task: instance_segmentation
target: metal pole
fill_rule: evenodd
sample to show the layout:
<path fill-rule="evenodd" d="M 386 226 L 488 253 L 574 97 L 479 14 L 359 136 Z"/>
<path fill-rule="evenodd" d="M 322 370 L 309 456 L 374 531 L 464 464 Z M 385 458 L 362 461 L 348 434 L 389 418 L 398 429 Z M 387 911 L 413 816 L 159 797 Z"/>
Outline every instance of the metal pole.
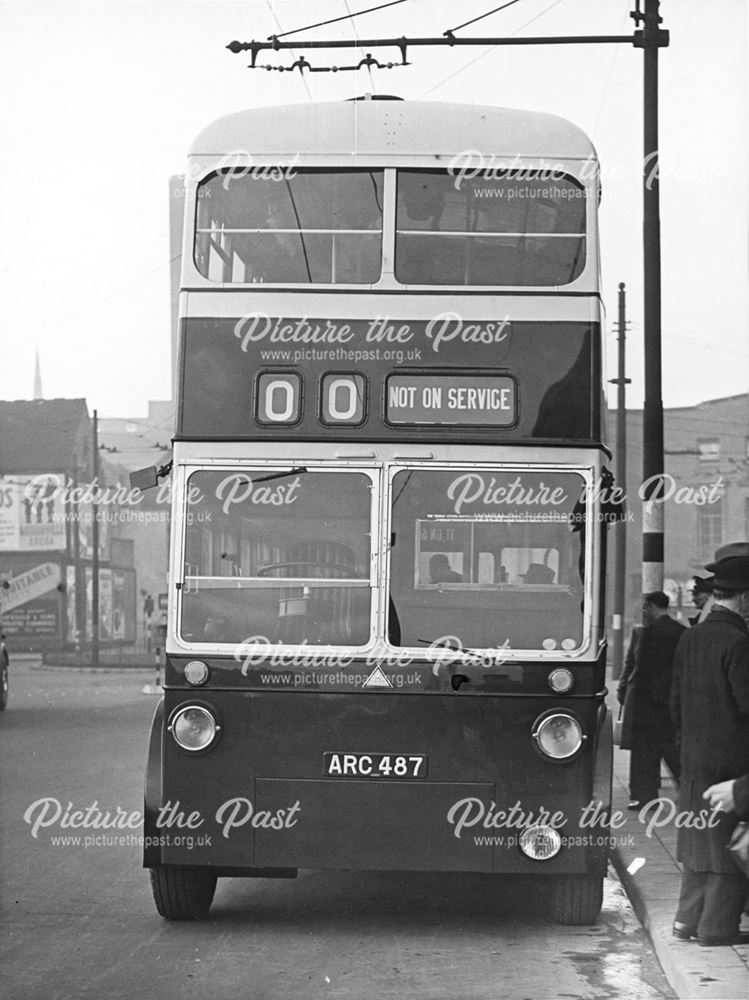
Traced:
<path fill-rule="evenodd" d="M 618 386 L 617 397 L 616 472 L 616 487 L 626 497 L 626 386 L 631 380 L 625 377 L 626 363 L 626 299 L 625 284 L 620 282 L 618 297 L 618 378 L 612 381 Z M 613 679 L 618 679 L 622 675 L 624 656 L 624 625 L 626 594 L 626 517 L 615 524 L 615 557 L 613 619 L 612 672 Z"/>
<path fill-rule="evenodd" d="M 72 540 L 72 553 L 74 568 L 74 589 L 75 645 L 77 650 L 85 645 L 85 573 L 81 561 L 80 536 L 80 502 L 77 500 L 71 504 Z M 80 484 L 81 472 L 77 458 L 73 470 L 73 489 L 77 490 Z M 83 469 L 83 477 L 85 482 L 85 468 Z"/>
<path fill-rule="evenodd" d="M 661 379 L 661 272 L 660 249 L 658 104 L 658 63 L 659 47 L 668 43 L 668 34 L 660 31 L 659 0 L 645 0 L 642 39 L 644 54 L 643 209 L 644 283 L 644 379 L 643 444 L 643 519 L 642 592 L 662 590 L 664 570 L 663 437 L 663 413 Z"/>
<path fill-rule="evenodd" d="M 626 497 L 627 487 L 626 456 L 627 431 L 626 422 L 626 385 L 630 380 L 626 378 L 626 297 L 625 284 L 620 282 L 618 300 L 618 348 L 616 474 L 617 485 L 622 495 Z M 615 622 L 618 618 L 618 631 L 615 626 L 614 663 L 615 677 L 620 677 L 623 667 L 624 625 L 626 594 L 626 517 L 616 523 L 615 573 Z"/>
<path fill-rule="evenodd" d="M 92 666 L 99 666 L 99 530 L 98 487 L 99 465 L 98 434 L 98 412 L 95 408 L 93 412 L 93 485 L 92 512 L 93 516 L 92 527 L 92 629 L 91 660 Z"/>

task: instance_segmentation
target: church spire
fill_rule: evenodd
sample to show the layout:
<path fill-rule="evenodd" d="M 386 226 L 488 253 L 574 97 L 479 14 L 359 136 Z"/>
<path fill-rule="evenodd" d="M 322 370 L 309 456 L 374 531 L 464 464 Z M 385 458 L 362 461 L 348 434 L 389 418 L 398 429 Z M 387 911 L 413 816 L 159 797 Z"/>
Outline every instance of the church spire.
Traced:
<path fill-rule="evenodd" d="M 42 385 L 38 345 L 37 343 L 36 351 L 35 366 L 34 382 L 33 399 L 38 400 L 43 399 Z"/>

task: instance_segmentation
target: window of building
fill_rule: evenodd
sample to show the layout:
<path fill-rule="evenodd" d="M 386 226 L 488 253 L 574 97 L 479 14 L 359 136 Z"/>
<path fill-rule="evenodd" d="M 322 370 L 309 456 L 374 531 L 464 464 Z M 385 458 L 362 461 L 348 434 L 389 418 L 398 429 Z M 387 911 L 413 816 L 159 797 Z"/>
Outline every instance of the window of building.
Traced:
<path fill-rule="evenodd" d="M 705 438 L 703 439 L 698 439 L 697 446 L 699 458 L 700 461 L 717 461 L 720 457 L 720 442 L 718 438 Z"/>
<path fill-rule="evenodd" d="M 723 536 L 723 499 L 722 497 L 702 506 L 696 507 L 697 515 L 697 540 L 698 558 L 705 560 L 712 559 L 716 548 L 722 544 Z"/>

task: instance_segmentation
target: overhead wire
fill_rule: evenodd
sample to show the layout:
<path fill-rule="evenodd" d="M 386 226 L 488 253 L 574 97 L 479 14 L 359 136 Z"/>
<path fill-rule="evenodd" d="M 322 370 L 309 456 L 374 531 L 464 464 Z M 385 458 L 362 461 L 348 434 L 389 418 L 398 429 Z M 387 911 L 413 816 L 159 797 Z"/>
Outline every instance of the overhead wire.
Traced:
<path fill-rule="evenodd" d="M 593 127 L 591 132 L 594 139 L 597 134 L 598 126 L 607 96 L 618 54 L 620 49 L 620 45 L 614 45 L 608 72 L 601 96 Z M 630 0 L 624 0 L 624 12 L 622 17 L 620 33 L 624 35 L 624 28 L 626 24 L 628 16 L 630 4 Z"/>
<path fill-rule="evenodd" d="M 448 29 L 444 34 L 451 35 L 465 27 L 469 26 L 479 21 L 511 6 L 520 1 L 521 0 L 509 0 L 506 3 L 474 18 L 452 29 Z"/>
<path fill-rule="evenodd" d="M 444 78 L 432 87 L 417 97 L 420 100 L 432 93 L 479 61 L 493 52 L 498 46 L 495 45 L 490 47 L 485 51 L 465 64 L 457 70 Z M 562 0 L 555 0 L 549 6 L 509 34 L 507 37 L 513 37 L 547 13 L 552 9 L 562 2 Z"/>
<path fill-rule="evenodd" d="M 351 25 L 354 38 L 363 57 L 366 55 L 360 45 L 358 45 L 359 40 L 357 31 L 349 5 L 348 0 L 343 0 L 344 5 L 348 13 L 348 16 L 351 22 Z M 367 70 L 371 88 L 372 88 L 372 93 L 376 94 L 376 87 L 372 76 L 371 67 L 367 64 Z"/>
<path fill-rule="evenodd" d="M 294 34 L 339 22 L 353 16 L 360 16 L 368 13 L 373 12 L 406 2 L 406 0 L 392 0 L 378 6 L 355 12 L 352 16 L 351 12 L 345 15 L 295 29 L 291 31 L 285 32 L 281 29 L 282 33 L 274 36 L 270 36 L 269 41 L 282 38 Z M 348 11 L 348 4 L 346 4 L 347 9 Z"/>
<path fill-rule="evenodd" d="M 265 0 L 272 17 L 280 31 L 283 32 L 282 26 L 273 8 L 271 0 Z M 313 103 L 313 98 L 306 78 L 303 72 L 298 75 L 300 76 L 309 101 Z M 289 50 L 296 60 L 297 57 L 295 51 L 293 49 Z M 289 32 L 285 34 L 291 34 L 295 32 Z M 283 37 L 278 35 L 274 37 Z"/>

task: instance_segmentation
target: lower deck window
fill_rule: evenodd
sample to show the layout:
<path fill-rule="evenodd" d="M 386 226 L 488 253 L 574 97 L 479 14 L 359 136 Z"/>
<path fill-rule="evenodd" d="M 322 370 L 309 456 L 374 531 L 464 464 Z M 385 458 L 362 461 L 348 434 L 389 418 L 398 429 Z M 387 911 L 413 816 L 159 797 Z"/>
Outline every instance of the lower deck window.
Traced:
<path fill-rule="evenodd" d="M 188 480 L 181 638 L 190 643 L 240 643 L 250 640 L 274 644 L 363 645 L 369 640 L 371 616 L 370 545 L 371 479 L 360 473 L 308 472 L 304 469 L 273 470 L 197 471 Z"/>
<path fill-rule="evenodd" d="M 389 633 L 390 641 L 396 646 L 417 647 L 441 642 L 466 648 L 575 649 L 581 645 L 583 625 L 583 525 L 574 515 L 585 483 L 580 476 L 570 473 L 452 471 L 401 471 L 393 479 Z"/>

